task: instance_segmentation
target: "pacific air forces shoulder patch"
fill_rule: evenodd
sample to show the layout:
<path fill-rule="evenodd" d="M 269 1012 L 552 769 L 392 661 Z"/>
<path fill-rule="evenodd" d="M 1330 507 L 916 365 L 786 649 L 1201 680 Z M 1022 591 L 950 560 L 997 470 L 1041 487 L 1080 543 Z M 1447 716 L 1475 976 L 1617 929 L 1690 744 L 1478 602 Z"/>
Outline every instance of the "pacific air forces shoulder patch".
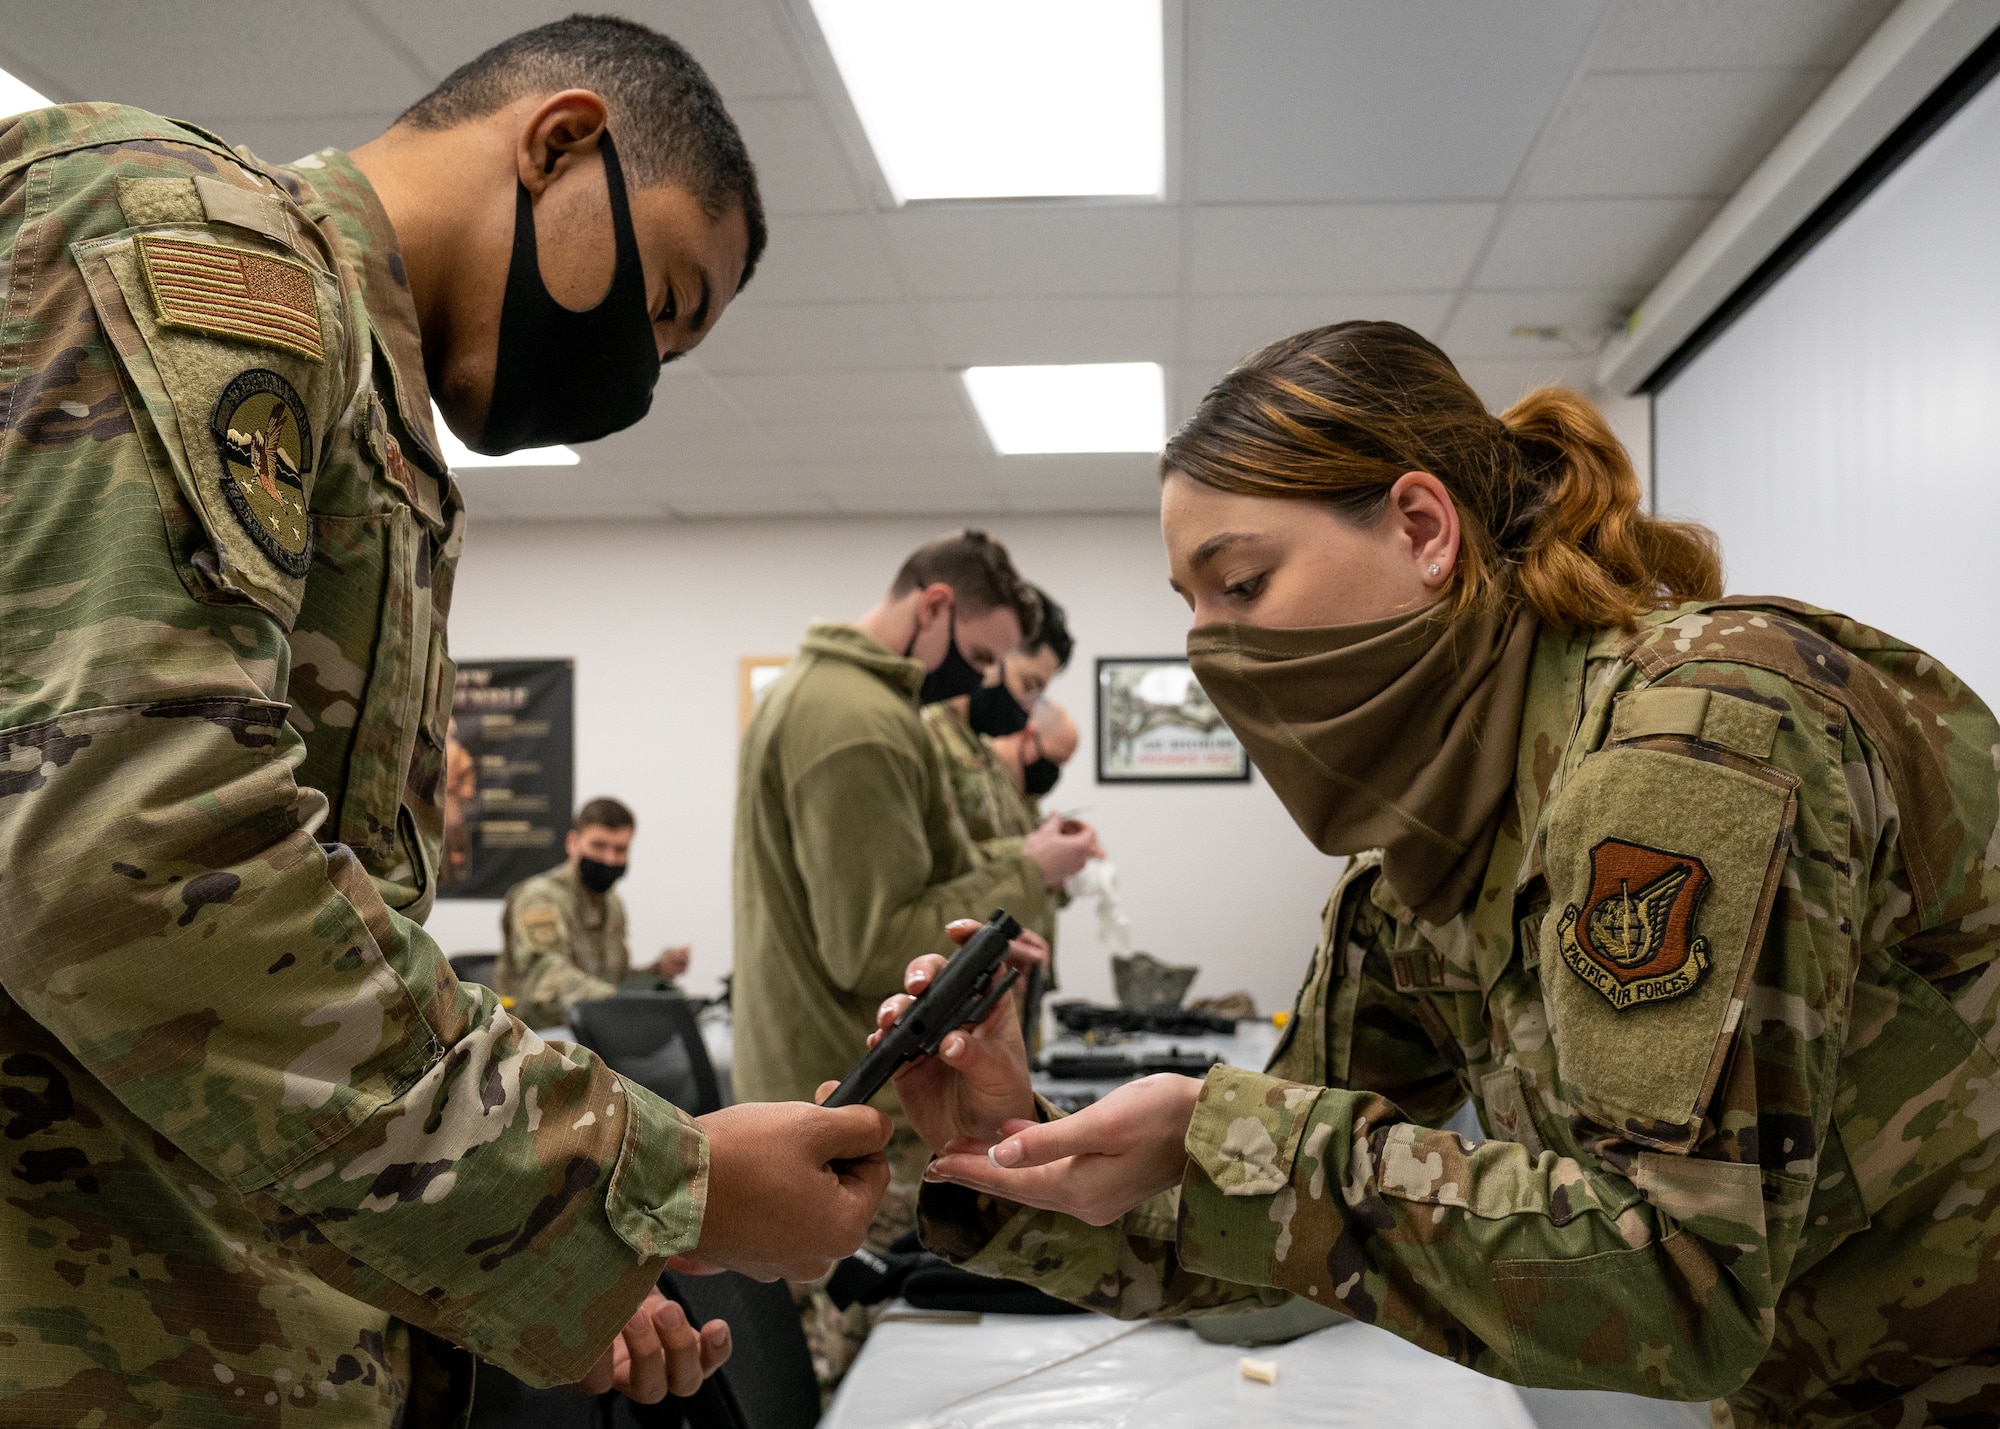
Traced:
<path fill-rule="evenodd" d="M 1564 963 L 1617 1009 L 1684 996 L 1693 991 L 1710 965 L 1707 941 L 1695 932 L 1696 915 L 1711 880 L 1702 860 L 1614 838 L 1601 841 L 1590 850 L 1591 882 L 1583 904 L 1568 904 L 1558 923 L 1558 945 Z"/>
<path fill-rule="evenodd" d="M 233 513 L 261 550 L 287 574 L 303 578 L 311 568 L 312 524 L 308 506 L 314 447 L 310 421 L 299 395 L 285 378 L 268 369 L 253 368 L 240 373 L 226 385 L 213 410 L 210 425 L 223 470 L 222 488 Z"/>

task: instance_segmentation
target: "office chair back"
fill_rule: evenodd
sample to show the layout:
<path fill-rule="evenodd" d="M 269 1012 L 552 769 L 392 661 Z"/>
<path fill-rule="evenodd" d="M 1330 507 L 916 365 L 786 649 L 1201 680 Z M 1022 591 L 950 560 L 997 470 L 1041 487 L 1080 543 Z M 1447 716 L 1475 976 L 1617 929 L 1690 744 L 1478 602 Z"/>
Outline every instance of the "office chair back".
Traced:
<path fill-rule="evenodd" d="M 469 952 L 450 955 L 447 960 L 458 980 L 494 988 L 499 954 L 488 952 Z"/>
<path fill-rule="evenodd" d="M 693 1010 L 685 998 L 669 993 L 623 993 L 607 998 L 577 1003 L 571 1010 L 570 1022 L 578 1043 L 597 1053 L 613 1070 L 648 1088 L 689 1114 L 699 1116 L 720 1109 L 723 1103 L 714 1069 L 708 1057 Z"/>
<path fill-rule="evenodd" d="M 691 1397 L 645 1406 L 626 1401 L 604 1405 L 601 1410 L 610 1429 L 813 1429 L 821 1415 L 819 1391 L 798 1309 L 784 1282 L 765 1284 L 732 1272 L 700 1277 L 669 1272 L 661 1277 L 660 1289 L 683 1306 L 692 1325 L 719 1318 L 731 1325 L 732 1358 Z"/>

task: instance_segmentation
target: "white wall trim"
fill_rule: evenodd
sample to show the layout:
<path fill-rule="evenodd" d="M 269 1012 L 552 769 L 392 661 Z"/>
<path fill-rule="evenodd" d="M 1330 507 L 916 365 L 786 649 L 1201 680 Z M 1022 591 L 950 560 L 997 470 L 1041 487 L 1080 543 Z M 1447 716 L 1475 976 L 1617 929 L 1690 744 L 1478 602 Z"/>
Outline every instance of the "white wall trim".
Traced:
<path fill-rule="evenodd" d="M 1865 43 L 1636 309 L 1626 331 L 1610 343 L 1599 366 L 1600 385 L 1620 395 L 1632 394 L 1988 35 L 2000 26 L 2000 0 L 1905 0 Z"/>

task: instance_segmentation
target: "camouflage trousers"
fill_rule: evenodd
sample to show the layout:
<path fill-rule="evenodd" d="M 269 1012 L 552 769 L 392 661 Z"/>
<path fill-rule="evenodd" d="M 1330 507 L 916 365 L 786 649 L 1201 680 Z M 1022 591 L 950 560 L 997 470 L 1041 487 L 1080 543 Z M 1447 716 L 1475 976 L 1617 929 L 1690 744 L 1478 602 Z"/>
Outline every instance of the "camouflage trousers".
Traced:
<path fill-rule="evenodd" d="M 837 1307 L 828 1295 L 823 1280 L 791 1283 L 824 1404 L 828 1401 L 859 1353 L 871 1328 L 887 1305 Z M 890 1183 L 868 1232 L 867 1243 L 872 1248 L 884 1251 L 915 1226 L 922 1174 L 931 1157 L 927 1147 L 899 1118 L 886 1153 L 891 1173 Z"/>

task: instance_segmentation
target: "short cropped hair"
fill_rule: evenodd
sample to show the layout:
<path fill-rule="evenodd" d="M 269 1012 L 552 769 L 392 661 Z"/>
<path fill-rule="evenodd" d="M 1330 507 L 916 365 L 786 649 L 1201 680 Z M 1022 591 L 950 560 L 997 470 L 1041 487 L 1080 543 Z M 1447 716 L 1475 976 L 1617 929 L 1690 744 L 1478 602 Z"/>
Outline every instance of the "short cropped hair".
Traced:
<path fill-rule="evenodd" d="M 459 67 L 395 121 L 422 130 L 446 129 L 487 116 L 527 95 L 576 88 L 593 90 L 605 99 L 623 170 L 634 188 L 671 182 L 689 189 L 712 220 L 740 207 L 748 230 L 748 250 L 738 289 L 749 282 L 768 239 L 757 174 L 738 129 L 702 67 L 681 44 L 639 23 L 617 17 L 577 14 L 514 35 Z"/>
<path fill-rule="evenodd" d="M 1058 661 L 1058 669 L 1067 668 L 1074 650 L 1074 640 L 1067 625 L 1065 609 L 1044 589 L 1037 586 L 1033 588 L 1040 601 L 1041 617 L 1038 628 L 1032 637 L 1024 638 L 1021 649 L 1030 655 L 1042 649 L 1052 650 Z"/>
<path fill-rule="evenodd" d="M 598 797 L 587 802 L 578 811 L 571 825 L 572 831 L 580 831 L 586 827 L 599 827 L 614 831 L 634 829 L 637 821 L 631 810 L 621 802 L 611 797 Z"/>
<path fill-rule="evenodd" d="M 1035 589 L 1018 574 L 1005 548 L 982 531 L 967 529 L 923 545 L 906 560 L 897 575 L 889 593 L 892 599 L 939 582 L 951 587 L 964 613 L 978 615 L 1005 606 L 1016 613 L 1025 643 L 1033 639 L 1041 627 L 1042 603 Z"/>

